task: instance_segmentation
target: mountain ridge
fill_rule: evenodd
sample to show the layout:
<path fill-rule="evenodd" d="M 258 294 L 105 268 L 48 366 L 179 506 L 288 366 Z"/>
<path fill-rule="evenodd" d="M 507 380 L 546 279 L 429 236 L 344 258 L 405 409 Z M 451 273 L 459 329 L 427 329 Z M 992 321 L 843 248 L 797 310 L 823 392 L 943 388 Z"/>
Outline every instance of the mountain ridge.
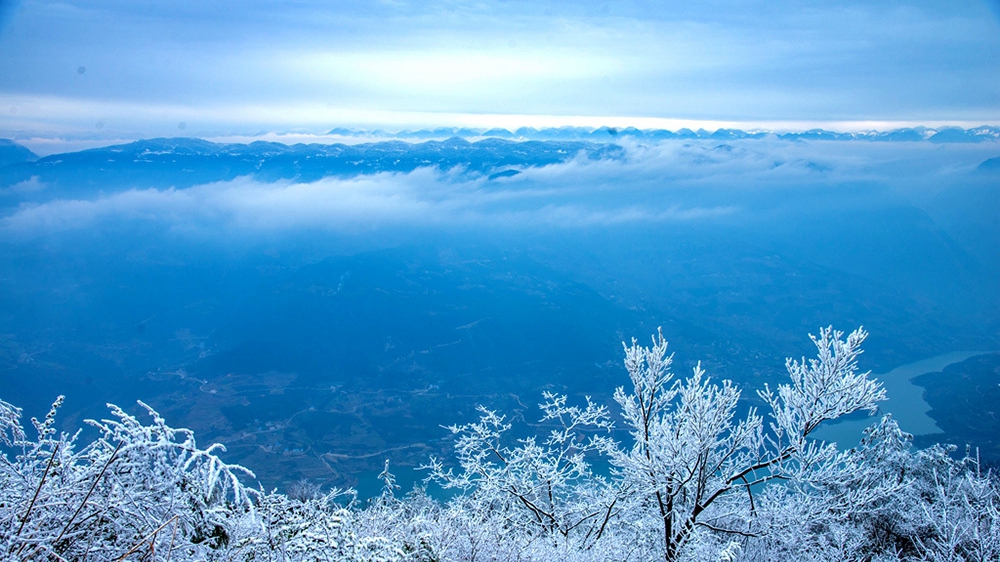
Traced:
<path fill-rule="evenodd" d="M 420 168 L 432 167 L 444 170 L 459 168 L 469 173 L 489 175 L 499 171 L 561 163 L 578 156 L 594 159 L 620 156 L 622 148 L 614 144 L 579 141 L 518 141 L 495 138 L 483 139 L 473 143 L 459 137 L 413 143 L 396 140 L 356 144 L 292 144 L 258 141 L 247 144 L 216 143 L 195 137 L 145 139 L 123 144 L 50 155 L 34 160 L 22 160 L 0 168 L 0 199 L 19 199 L 17 185 L 34 181 L 47 185 L 43 197 L 73 195 L 96 188 L 107 191 L 154 185 L 169 185 L 179 188 L 249 176 L 262 181 L 294 180 L 306 183 L 330 176 L 347 177 L 383 172 L 408 173 Z"/>
<path fill-rule="evenodd" d="M 340 127 L 332 129 L 326 134 L 337 136 L 363 138 L 427 139 L 456 137 L 463 138 L 495 138 L 529 140 L 581 140 L 606 141 L 621 138 L 632 138 L 646 140 L 689 139 L 705 139 L 728 140 L 772 138 L 787 140 L 863 140 L 881 142 L 915 142 L 926 141 L 939 143 L 1000 141 L 1000 127 L 984 125 L 975 128 L 947 127 L 932 128 L 920 126 L 886 130 L 873 130 L 853 132 L 840 132 L 817 128 L 800 131 L 781 132 L 767 129 L 753 129 L 721 128 L 714 130 L 681 128 L 673 131 L 665 129 L 641 129 L 633 127 L 620 128 L 605 126 L 595 128 L 583 127 L 555 127 L 543 128 L 521 127 L 512 131 L 504 128 L 485 128 L 447 127 L 403 131 L 391 133 L 378 129 L 374 130 L 352 129 Z"/>

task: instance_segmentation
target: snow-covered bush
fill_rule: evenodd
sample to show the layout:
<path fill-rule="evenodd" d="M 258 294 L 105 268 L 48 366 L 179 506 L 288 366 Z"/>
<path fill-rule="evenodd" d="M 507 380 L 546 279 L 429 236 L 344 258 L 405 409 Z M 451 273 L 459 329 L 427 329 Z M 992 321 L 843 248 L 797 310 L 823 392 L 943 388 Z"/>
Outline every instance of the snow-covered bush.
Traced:
<path fill-rule="evenodd" d="M 0 487 L 3 491 L 0 513 L 0 547 L 7 558 L 112 559 L 131 553 L 173 552 L 176 559 L 186 556 L 208 557 L 211 551 L 225 548 L 230 540 L 229 521 L 252 512 L 254 492 L 240 483 L 239 474 L 253 476 L 246 468 L 223 463 L 215 453 L 222 445 L 199 449 L 191 431 L 169 427 L 153 410 L 143 405 L 153 420 L 148 426 L 115 406 L 110 406 L 114 419 L 88 422 L 100 431 L 100 437 L 81 448 L 77 434 L 58 434 L 53 426 L 63 397 L 58 398 L 44 421 L 32 420 L 37 437 L 28 441 L 20 424 L 19 411 L 4 404 L 3 423 L 14 438 L 4 440 L 13 456 L 3 455 L 0 465 Z"/>
<path fill-rule="evenodd" d="M 149 425 L 111 404 L 112 419 L 88 422 L 101 432 L 97 439 L 81 447 L 80 432 L 70 435 L 54 430 L 55 417 L 63 399 L 59 397 L 44 420 L 31 419 L 37 436 L 29 441 L 20 422 L 20 410 L 0 400 L 0 434 L 7 449 L 0 457 L 0 560 L 110 560 L 398 560 L 401 555 L 382 538 L 358 537 L 350 531 L 351 512 L 333 503 L 330 495 L 303 501 L 246 487 L 239 477 L 254 477 L 248 469 L 223 462 L 216 453 L 223 450 L 221 444 L 199 449 L 191 430 L 170 428 L 154 410 L 141 403 L 151 419 Z"/>

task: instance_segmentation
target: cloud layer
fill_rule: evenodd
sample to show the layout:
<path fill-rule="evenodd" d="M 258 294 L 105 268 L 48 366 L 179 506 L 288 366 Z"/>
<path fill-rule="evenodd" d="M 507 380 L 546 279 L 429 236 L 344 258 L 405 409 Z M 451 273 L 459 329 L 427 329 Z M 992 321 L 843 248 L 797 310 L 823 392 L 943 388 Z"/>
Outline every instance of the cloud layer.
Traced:
<path fill-rule="evenodd" d="M 842 199 L 858 206 L 887 196 L 925 202 L 938 192 L 970 176 L 980 162 L 996 153 L 994 144 L 946 146 L 856 142 L 811 143 L 751 140 L 729 143 L 677 141 L 627 145 L 623 158 L 593 160 L 581 157 L 562 164 L 522 169 L 520 174 L 493 180 L 458 168 L 448 171 L 426 168 L 406 174 L 381 173 L 347 179 L 327 178 L 309 183 L 288 182 L 265 183 L 246 178 L 179 189 L 169 187 L 135 190 L 35 203 L 23 203 L 2 213 L 0 229 L 12 238 L 100 228 L 122 224 L 188 234 L 230 238 L 264 233 L 310 231 L 361 234 L 386 229 L 447 229 L 512 231 L 545 228 L 565 229 L 678 222 L 745 221 L 803 202 L 785 203 L 785 193 L 812 197 L 816 194 L 845 192 Z M 36 180 L 14 188 L 27 197 L 45 192 L 45 186 Z M 859 191 L 844 186 L 869 186 Z"/>

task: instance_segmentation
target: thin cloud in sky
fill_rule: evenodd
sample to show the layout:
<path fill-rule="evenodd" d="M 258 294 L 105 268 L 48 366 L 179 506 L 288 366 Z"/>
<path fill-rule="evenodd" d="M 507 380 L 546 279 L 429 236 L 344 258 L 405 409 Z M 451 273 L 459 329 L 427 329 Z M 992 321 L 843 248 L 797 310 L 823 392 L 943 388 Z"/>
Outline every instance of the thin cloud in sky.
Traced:
<path fill-rule="evenodd" d="M 427 124 L 454 125 L 461 115 L 557 116 L 564 118 L 648 118 L 738 122 L 914 121 L 1000 123 L 1000 25 L 987 2 L 792 2 L 608 3 L 506 2 L 391 2 L 254 4 L 186 1 L 138 4 L 113 0 L 87 2 L 27 0 L 7 7 L 0 44 L 0 134 L 93 134 L 99 122 L 103 133 L 178 134 L 177 123 L 186 122 L 185 134 L 303 130 L 318 131 L 338 125 L 393 125 L 393 119 L 416 114 Z M 116 105 L 144 109 L 116 114 Z"/>

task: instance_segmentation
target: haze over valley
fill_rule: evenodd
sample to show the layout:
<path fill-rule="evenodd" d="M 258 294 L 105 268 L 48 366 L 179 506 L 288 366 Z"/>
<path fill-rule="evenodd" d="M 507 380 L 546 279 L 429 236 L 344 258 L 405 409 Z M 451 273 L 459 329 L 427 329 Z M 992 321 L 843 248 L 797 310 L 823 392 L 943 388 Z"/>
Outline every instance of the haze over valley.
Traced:
<path fill-rule="evenodd" d="M 957 350 L 997 350 L 999 232 L 995 133 L 973 143 L 806 138 L 645 138 L 634 133 L 605 139 L 527 140 L 484 138 L 337 145 L 217 144 L 191 139 L 160 139 L 36 158 L 10 147 L 22 160 L 2 168 L 3 371 L 0 393 L 33 411 L 42 411 L 57 392 L 68 394 L 63 423 L 70 427 L 84 417 L 100 417 L 104 402 L 127 404 L 142 399 L 176 422 L 230 447 L 226 458 L 253 468 L 268 487 L 307 478 L 333 485 L 356 485 L 388 458 L 403 473 L 451 444 L 441 426 L 469 419 L 478 403 L 531 418 L 543 389 L 604 400 L 622 383 L 621 342 L 663 329 L 685 370 L 700 360 L 711 375 L 754 387 L 781 380 L 785 357 L 807 353 L 806 334 L 828 324 L 845 328 L 863 325 L 872 333 L 862 365 L 877 372 Z M 976 437 L 987 459 L 996 459 L 994 435 Z"/>

